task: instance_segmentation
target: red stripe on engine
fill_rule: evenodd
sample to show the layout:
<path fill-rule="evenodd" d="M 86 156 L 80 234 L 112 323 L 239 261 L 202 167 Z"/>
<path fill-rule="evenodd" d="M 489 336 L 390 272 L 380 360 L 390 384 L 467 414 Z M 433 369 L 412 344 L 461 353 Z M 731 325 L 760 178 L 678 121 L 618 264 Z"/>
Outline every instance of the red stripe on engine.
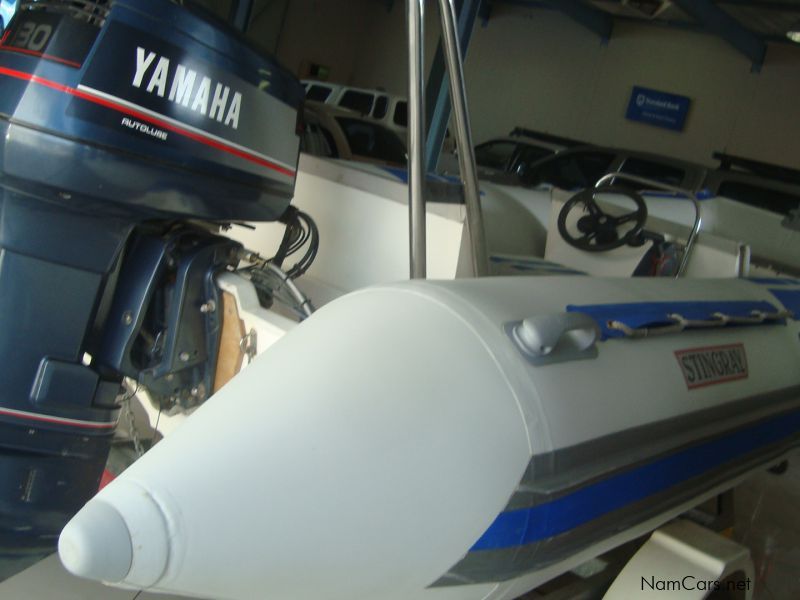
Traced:
<path fill-rule="evenodd" d="M 0 415 L 10 416 L 25 421 L 36 421 L 65 426 L 89 429 L 112 429 L 116 426 L 116 422 L 90 422 L 44 415 L 39 414 L 0 408 Z"/>
<path fill-rule="evenodd" d="M 26 49 L 9 46 L 4 46 L 5 36 L 0 42 L 0 50 L 22 53 L 61 63 L 71 67 L 80 68 L 82 65 L 76 62 L 50 55 Z"/>

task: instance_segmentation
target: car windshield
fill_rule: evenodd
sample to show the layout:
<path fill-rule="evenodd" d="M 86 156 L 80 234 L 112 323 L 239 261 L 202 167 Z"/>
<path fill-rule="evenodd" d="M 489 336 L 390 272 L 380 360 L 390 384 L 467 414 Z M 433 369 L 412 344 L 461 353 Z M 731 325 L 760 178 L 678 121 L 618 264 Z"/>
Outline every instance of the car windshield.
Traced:
<path fill-rule="evenodd" d="M 624 163 L 620 170 L 621 172 L 641 177 L 675 187 L 680 187 L 683 183 L 686 173 L 685 169 L 660 162 L 638 158 L 628 158 Z M 624 184 L 628 187 L 633 187 L 638 190 L 645 188 L 625 180 Z"/>
<path fill-rule="evenodd" d="M 718 186 L 717 195 L 776 213 L 786 215 L 800 206 L 800 195 L 795 194 L 758 185 L 737 181 L 724 181 Z"/>
<path fill-rule="evenodd" d="M 401 140 L 391 131 L 380 125 L 349 117 L 335 117 L 340 126 L 354 155 L 381 160 L 389 163 L 406 165 L 406 149 Z"/>
<path fill-rule="evenodd" d="M 372 109 L 374 100 L 374 94 L 355 90 L 347 90 L 342 96 L 338 103 L 341 107 L 357 111 L 365 115 L 370 113 Z"/>
<path fill-rule="evenodd" d="M 519 152 L 514 165 L 510 165 L 511 169 L 515 171 L 521 176 L 535 163 L 545 158 L 553 155 L 555 151 L 544 147 L 525 144 L 520 144 Z"/>
<path fill-rule="evenodd" d="M 517 147 L 517 143 L 505 141 L 493 141 L 478 145 L 475 149 L 475 160 L 477 165 L 498 170 L 505 170 Z"/>
<path fill-rule="evenodd" d="M 546 159 L 533 166 L 529 170 L 521 179 L 524 184 L 535 185 L 547 183 L 566 190 L 582 189 L 594 185 L 598 179 L 608 172 L 615 155 L 611 152 L 593 151 L 558 154 L 550 159 Z"/>
<path fill-rule="evenodd" d="M 306 93 L 306 99 L 321 102 L 325 102 L 328 98 L 332 92 L 332 88 L 316 84 L 311 84 L 308 89 Z"/>

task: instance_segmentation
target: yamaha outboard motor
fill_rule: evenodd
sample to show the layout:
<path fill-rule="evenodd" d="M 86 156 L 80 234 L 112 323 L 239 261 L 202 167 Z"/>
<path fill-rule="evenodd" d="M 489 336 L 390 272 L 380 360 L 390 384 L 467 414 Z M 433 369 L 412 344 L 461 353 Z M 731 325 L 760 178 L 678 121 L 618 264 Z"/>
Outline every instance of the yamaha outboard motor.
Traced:
<path fill-rule="evenodd" d="M 236 266 L 241 247 L 215 232 L 233 221 L 276 220 L 286 211 L 293 193 L 298 153 L 297 117 L 303 91 L 299 83 L 273 60 L 254 51 L 237 32 L 167 0 L 52 1 L 23 3 L 0 40 L 0 558 L 38 557 L 53 550 L 62 526 L 97 490 L 120 409 L 122 377 L 135 378 L 161 403 L 186 406 L 203 399 L 212 390 L 220 327 L 214 274 Z"/>

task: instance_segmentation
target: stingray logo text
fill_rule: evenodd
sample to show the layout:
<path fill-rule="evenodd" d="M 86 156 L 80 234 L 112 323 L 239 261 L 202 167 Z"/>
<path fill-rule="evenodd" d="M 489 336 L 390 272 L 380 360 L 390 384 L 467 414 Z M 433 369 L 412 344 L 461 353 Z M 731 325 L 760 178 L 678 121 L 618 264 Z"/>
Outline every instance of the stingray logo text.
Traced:
<path fill-rule="evenodd" d="M 747 358 L 743 344 L 734 344 L 732 345 L 698 348 L 676 351 L 675 354 L 684 376 L 688 388 L 692 389 L 747 378 L 748 374 Z"/>

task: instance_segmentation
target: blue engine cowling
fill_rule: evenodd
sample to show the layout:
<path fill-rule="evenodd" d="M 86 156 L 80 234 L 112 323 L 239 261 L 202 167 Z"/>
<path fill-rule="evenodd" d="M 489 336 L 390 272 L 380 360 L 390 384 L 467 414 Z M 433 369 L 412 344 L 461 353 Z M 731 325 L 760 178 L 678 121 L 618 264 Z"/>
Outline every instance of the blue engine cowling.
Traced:
<path fill-rule="evenodd" d="M 89 201 L 92 212 L 102 211 L 105 203 L 140 214 L 168 213 L 185 217 L 221 220 L 274 220 L 283 212 L 292 197 L 299 146 L 296 123 L 303 90 L 299 83 L 278 64 L 254 51 L 233 32 L 212 24 L 167 0 L 118 0 L 88 23 L 69 1 L 35 10 L 36 3 L 24 5 L 2 39 L 0 62 L 0 147 L 2 176 L 20 186 L 39 184 L 62 196 L 70 193 L 70 206 Z"/>
<path fill-rule="evenodd" d="M 299 145 L 297 118 L 304 91 L 296 79 L 276 62 L 252 49 L 235 30 L 166 0 L 117 0 L 109 2 L 24 2 L 0 39 L 0 578 L 53 549 L 62 525 L 96 492 L 120 411 L 120 383 L 124 375 L 144 383 L 156 398 L 184 405 L 212 389 L 220 325 L 217 313 L 198 309 L 218 297 L 213 275 L 238 263 L 239 245 L 214 233 L 216 226 L 237 220 L 277 220 L 288 207 L 293 193 Z"/>

